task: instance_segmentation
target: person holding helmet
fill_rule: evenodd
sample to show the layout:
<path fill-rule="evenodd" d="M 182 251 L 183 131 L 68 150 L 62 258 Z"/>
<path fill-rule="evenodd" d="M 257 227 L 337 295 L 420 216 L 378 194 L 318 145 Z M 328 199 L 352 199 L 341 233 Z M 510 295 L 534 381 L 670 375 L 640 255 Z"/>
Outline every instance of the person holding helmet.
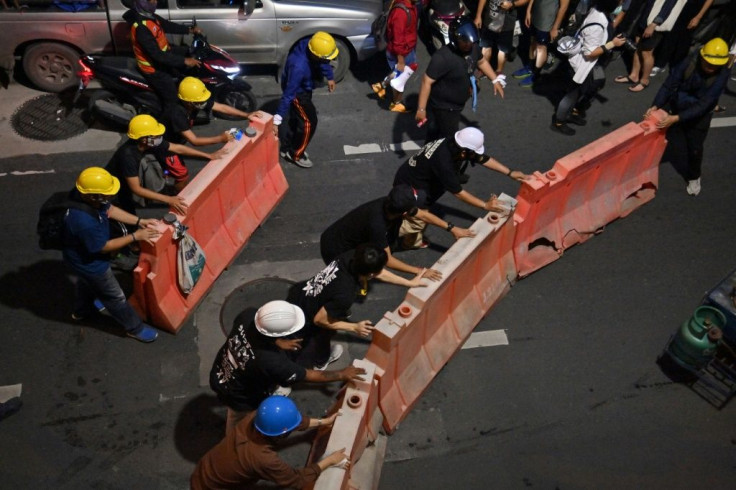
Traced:
<path fill-rule="evenodd" d="M 180 144 L 170 143 L 164 139 L 165 127 L 151 115 L 139 115 L 132 118 L 129 124 L 127 135 L 129 139 L 118 148 L 105 168 L 122 182 L 118 200 L 121 209 L 135 215 L 136 204 L 133 195 L 145 199 L 166 203 L 181 215 L 186 214 L 188 205 L 181 196 L 165 195 L 145 187 L 140 179 L 141 160 L 148 154 L 152 155 L 161 166 L 174 180 L 174 188 L 178 191 L 184 188 L 189 178 L 188 170 L 178 155 L 190 156 L 210 160 L 217 159 L 226 152 L 222 149 L 214 153 L 206 153 Z"/>
<path fill-rule="evenodd" d="M 490 79 L 493 87 L 494 95 L 504 96 L 505 77 L 496 74 L 487 60 L 483 58 L 479 44 L 480 35 L 476 26 L 470 18 L 462 17 L 451 24 L 449 30 L 450 44 L 444 46 L 433 54 L 423 77 L 418 98 L 418 106 L 415 118 L 420 125 L 428 121 L 426 142 L 446 138 L 450 139 L 459 128 L 460 115 L 467 101 L 472 95 L 474 111 L 477 103 L 477 81 L 475 75 L 476 69 Z"/>
<path fill-rule="evenodd" d="M 326 78 L 329 92 L 333 92 L 335 88 L 333 70 L 329 63 L 337 57 L 339 52 L 334 38 L 326 32 L 318 31 L 310 38 L 306 38 L 296 43 L 288 55 L 281 77 L 282 95 L 274 117 L 274 132 L 280 138 L 280 154 L 282 158 L 303 168 L 309 168 L 314 165 L 305 152 L 315 133 L 318 121 L 316 109 L 311 99 L 315 79 L 321 75 Z"/>
<path fill-rule="evenodd" d="M 487 202 L 463 189 L 462 184 L 468 179 L 463 173 L 466 165 L 480 165 L 508 176 L 519 181 L 525 180 L 529 177 L 519 170 L 513 170 L 492 157 L 484 154 L 484 135 L 478 128 L 469 127 L 458 131 L 450 139 L 442 138 L 428 143 L 417 153 L 400 166 L 395 175 L 393 186 L 408 185 L 417 190 L 420 198 L 417 205 L 421 209 L 428 209 L 446 192 L 450 192 L 460 201 L 487 211 L 503 212 L 504 209 L 493 194 Z M 404 218 L 399 234 L 404 248 L 426 248 L 429 244 L 423 235 L 427 222 L 410 216 Z M 454 225 L 448 224 L 448 231 L 452 230 Z"/>
<path fill-rule="evenodd" d="M 130 35 L 133 49 L 139 70 L 153 88 L 162 102 L 164 108 L 176 104 L 176 85 L 175 80 L 180 72 L 188 68 L 201 66 L 201 62 L 194 58 L 186 56 L 186 48 L 177 46 L 171 46 L 167 40 L 166 33 L 183 35 L 202 32 L 199 27 L 189 27 L 169 21 L 156 14 L 157 0 L 131 0 L 132 7 L 122 16 L 131 27 Z"/>
<path fill-rule="evenodd" d="M 645 118 L 659 108 L 668 109 L 669 114 L 656 125 L 661 129 L 668 129 L 667 139 L 673 166 L 682 173 L 687 183 L 686 189 L 689 195 L 697 196 L 701 190 L 701 168 L 703 157 L 704 142 L 707 136 L 714 109 L 727 84 L 729 73 L 727 66 L 729 59 L 729 47 L 722 38 L 714 38 L 702 46 L 700 50 L 684 60 L 671 70 L 669 75 L 657 93 L 651 107 L 646 111 Z"/>
<path fill-rule="evenodd" d="M 323 383 L 342 381 L 360 380 L 363 369 L 350 366 L 338 371 L 320 371 L 304 368 L 293 361 L 289 353 L 299 350 L 301 343 L 301 331 L 305 324 L 304 313 L 299 307 L 282 300 L 267 302 L 257 310 L 250 324 L 241 324 L 234 328 L 216 355 L 210 374 L 209 382 L 212 389 L 228 408 L 226 431 L 229 435 L 238 422 L 281 386 L 286 387 L 301 381 Z"/>
<path fill-rule="evenodd" d="M 194 146 L 203 146 L 220 143 L 226 143 L 234 138 L 230 131 L 226 131 L 218 135 L 210 136 L 199 136 L 191 129 L 195 122 L 196 116 L 199 110 L 209 114 L 213 111 L 219 113 L 250 120 L 261 117 L 263 113 L 257 112 L 247 113 L 230 106 L 215 101 L 211 93 L 200 79 L 193 77 L 186 77 L 179 83 L 178 92 L 178 103 L 167 107 L 162 114 L 161 121 L 166 127 L 165 139 L 173 143 L 182 144 L 188 143 Z"/>
<path fill-rule="evenodd" d="M 63 259 L 77 277 L 76 294 L 72 316 L 75 321 L 85 319 L 96 311 L 94 303 L 98 299 L 109 313 L 125 330 L 126 335 L 142 342 L 153 342 L 158 335 L 155 329 L 144 323 L 128 303 L 124 294 L 110 267 L 109 254 L 142 240 L 149 241 L 160 234 L 154 227 L 159 222 L 154 219 L 141 219 L 109 203 L 110 199 L 117 194 L 120 188 L 120 181 L 101 167 L 89 167 L 80 173 L 76 182 L 76 188 L 70 195 L 71 199 L 87 204 L 95 213 L 89 213 L 82 209 L 70 208 L 65 216 Z M 110 239 L 109 218 L 138 228 L 135 232 L 116 238 Z"/>
<path fill-rule="evenodd" d="M 190 489 L 201 490 L 217 488 L 248 488 L 260 480 L 267 480 L 275 483 L 280 488 L 304 488 L 315 481 L 324 470 L 332 466 L 349 467 L 348 455 L 343 448 L 328 455 L 318 462 L 299 469 L 293 468 L 279 457 L 275 450 L 276 443 L 287 438 L 294 431 L 303 431 L 311 428 L 333 425 L 339 412 L 324 418 L 310 418 L 300 412 L 293 401 L 284 396 L 270 396 L 260 403 L 257 410 L 251 413 L 243 420 L 219 443 L 205 454 L 200 460 L 190 478 Z"/>

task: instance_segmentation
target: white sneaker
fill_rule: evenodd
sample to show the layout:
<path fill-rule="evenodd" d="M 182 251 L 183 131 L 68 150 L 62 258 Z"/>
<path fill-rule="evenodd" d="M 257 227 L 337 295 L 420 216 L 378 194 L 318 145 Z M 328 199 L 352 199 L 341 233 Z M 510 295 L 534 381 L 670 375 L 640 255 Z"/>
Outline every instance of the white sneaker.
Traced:
<path fill-rule="evenodd" d="M 697 196 L 700 192 L 701 191 L 701 187 L 700 178 L 697 179 L 688 181 L 687 190 L 688 194 L 693 196 Z"/>
<path fill-rule="evenodd" d="M 323 371 L 328 367 L 328 365 L 336 361 L 340 358 L 344 350 L 341 344 L 334 344 L 331 348 L 329 357 L 327 361 L 324 365 L 318 366 L 314 366 L 314 370 Z"/>
<path fill-rule="evenodd" d="M 280 396 L 284 396 L 288 397 L 293 389 L 290 387 L 278 386 L 272 393 L 272 395 Z"/>
<path fill-rule="evenodd" d="M 654 77 L 659 73 L 663 72 L 665 68 L 661 68 L 656 66 L 652 68 L 650 75 L 650 77 Z"/>

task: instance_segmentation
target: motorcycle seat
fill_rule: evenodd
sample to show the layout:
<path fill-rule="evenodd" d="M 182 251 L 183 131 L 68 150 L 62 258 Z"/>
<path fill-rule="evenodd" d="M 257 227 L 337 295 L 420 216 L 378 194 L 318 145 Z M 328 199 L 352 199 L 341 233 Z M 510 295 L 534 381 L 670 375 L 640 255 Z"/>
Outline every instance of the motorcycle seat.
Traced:
<path fill-rule="evenodd" d="M 116 72 L 129 78 L 145 83 L 145 79 L 138 69 L 136 60 L 133 58 L 127 57 L 106 56 L 98 58 L 98 64 L 106 68 L 107 70 Z"/>

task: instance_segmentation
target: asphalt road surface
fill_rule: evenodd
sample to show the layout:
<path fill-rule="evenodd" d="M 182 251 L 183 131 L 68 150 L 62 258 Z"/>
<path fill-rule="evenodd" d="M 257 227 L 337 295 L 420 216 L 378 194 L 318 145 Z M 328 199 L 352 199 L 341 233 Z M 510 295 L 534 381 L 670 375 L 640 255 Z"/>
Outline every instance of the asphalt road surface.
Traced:
<path fill-rule="evenodd" d="M 705 292 L 735 268 L 736 200 L 733 149 L 735 99 L 726 94 L 721 101 L 729 110 L 715 118 L 723 125 L 712 129 L 706 144 L 702 195 L 687 196 L 684 182 L 669 162 L 661 164 L 658 196 L 628 217 L 608 225 L 600 235 L 566 252 L 558 261 L 518 282 L 478 326 L 476 332 L 503 330 L 509 344 L 460 350 L 442 371 L 389 441 L 379 488 L 383 490 L 416 488 L 433 489 L 731 489 L 736 478 L 736 404 L 718 411 L 686 387 L 665 375 L 655 361 L 671 334 L 690 316 Z M 0 214 L 5 225 L 0 237 L 3 262 L 0 268 L 0 386 L 22 384 L 23 409 L 0 422 L 0 487 L 11 489 L 183 489 L 197 460 L 224 435 L 224 409 L 201 380 L 211 364 L 212 352 L 224 339 L 216 307 L 244 282 L 264 277 L 300 280 L 320 270 L 319 235 L 332 221 L 360 203 L 388 193 L 395 170 L 424 138 L 410 115 L 391 114 L 373 96 L 368 85 L 383 75 L 384 63 L 378 57 L 356 70 L 331 95 L 322 89 L 314 95 L 321 119 L 309 152 L 316 165 L 310 171 L 283 164 L 290 188 L 284 200 L 256 233 L 199 310 L 175 337 L 164 333 L 149 346 L 124 338 L 109 318 L 79 325 L 70 320 L 72 287 L 59 253 L 39 251 L 34 232 L 38 207 L 53 191 L 69 188 L 82 168 L 105 164 L 121 136 L 100 126 L 66 142 L 40 143 L 14 136 L 8 121 L 21 102 L 39 94 L 17 84 L 1 92 L 0 143 Z M 505 99 L 495 98 L 485 81 L 476 114 L 466 108 L 463 125 L 477 124 L 485 131 L 487 151 L 502 162 L 528 173 L 551 168 L 555 160 L 631 121 L 639 121 L 663 79 L 660 74 L 649 89 L 636 95 L 609 80 L 625 70 L 618 60 L 608 70 L 609 82 L 602 94 L 609 100 L 589 110 L 589 123 L 571 138 L 549 131 L 556 90 L 542 86 L 534 93 L 510 80 Z M 392 285 L 374 284 L 367 302 L 353 308 L 353 316 L 375 320 L 398 304 L 405 291 Z M 516 195 L 519 185 L 502 175 L 474 168 L 467 189 L 483 198 L 491 193 Z M 291 397 L 307 412 L 317 416 L 330 405 L 338 387 L 296 389 Z M 407 262 L 430 266 L 450 243 L 449 233 L 432 230 L 433 248 L 399 255 Z M 469 225 L 480 213 L 448 197 L 438 209 L 459 225 Z M 273 78 L 253 77 L 263 110 L 273 111 L 280 91 Z M 309 436 L 297 438 L 283 451 L 294 464 L 303 463 L 310 444 Z M 368 344 L 359 338 L 340 336 L 348 351 L 337 368 L 364 354 Z M 407 87 L 407 105 L 415 106 L 418 77 Z M 200 131 L 211 134 L 233 126 L 217 120 Z M 255 290 L 245 303 L 263 301 L 272 291 Z M 145 211 L 160 216 L 163 208 Z"/>

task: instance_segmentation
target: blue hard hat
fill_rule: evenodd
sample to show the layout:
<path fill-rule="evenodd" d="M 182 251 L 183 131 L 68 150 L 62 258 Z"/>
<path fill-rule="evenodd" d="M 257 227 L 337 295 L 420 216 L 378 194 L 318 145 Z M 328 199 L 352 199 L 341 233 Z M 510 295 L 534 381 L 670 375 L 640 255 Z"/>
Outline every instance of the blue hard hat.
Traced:
<path fill-rule="evenodd" d="M 449 27 L 449 39 L 451 44 L 455 49 L 459 49 L 458 42 L 460 39 L 468 42 L 475 43 L 479 42 L 480 37 L 479 32 L 473 21 L 470 17 L 464 16 L 453 21 Z"/>
<path fill-rule="evenodd" d="M 279 436 L 294 430 L 301 423 L 302 417 L 294 402 L 287 397 L 275 395 L 267 398 L 259 405 L 255 419 L 254 424 L 258 431 L 267 436 Z"/>

